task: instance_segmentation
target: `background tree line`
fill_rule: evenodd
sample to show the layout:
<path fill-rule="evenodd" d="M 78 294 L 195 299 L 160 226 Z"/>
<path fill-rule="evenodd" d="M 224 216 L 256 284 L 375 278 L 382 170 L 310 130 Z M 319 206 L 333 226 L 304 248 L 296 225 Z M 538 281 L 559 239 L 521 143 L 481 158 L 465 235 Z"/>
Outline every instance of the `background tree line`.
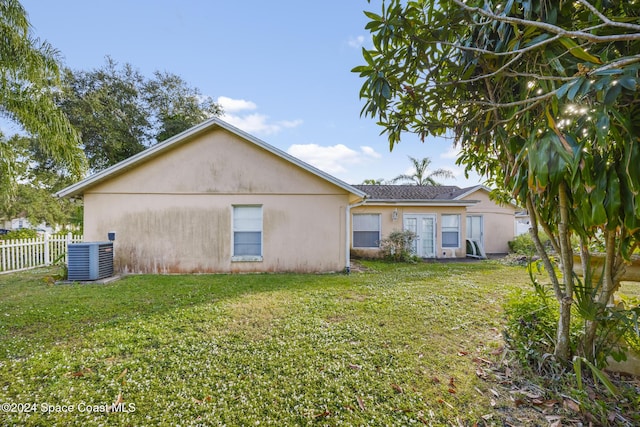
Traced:
<path fill-rule="evenodd" d="M 0 118 L 19 125 L 23 131 L 14 135 L 0 135 L 0 221 L 23 216 L 33 224 L 45 222 L 51 225 L 77 223 L 82 217 L 77 202 L 55 199 L 52 194 L 88 174 L 100 171 L 222 112 L 221 107 L 210 97 L 203 94 L 174 73 L 157 71 L 150 77 L 142 75 L 132 64 L 121 65 L 108 56 L 104 65 L 92 70 L 73 70 L 62 66 L 58 52 L 49 44 L 34 37 L 24 8 L 15 0 L 0 0 L 0 36 L 5 41 L 0 46 Z"/>

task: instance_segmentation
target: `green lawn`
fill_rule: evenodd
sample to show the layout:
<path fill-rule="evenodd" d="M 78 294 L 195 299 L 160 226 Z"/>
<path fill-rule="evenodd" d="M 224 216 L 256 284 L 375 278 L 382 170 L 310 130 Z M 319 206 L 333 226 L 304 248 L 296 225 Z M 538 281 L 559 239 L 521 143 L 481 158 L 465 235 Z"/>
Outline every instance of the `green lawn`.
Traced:
<path fill-rule="evenodd" d="M 494 262 L 403 265 L 364 262 L 365 271 L 349 275 L 303 275 L 285 274 L 239 275 L 131 276 L 107 285 L 49 285 L 44 277 L 52 271 L 42 270 L 0 276 L 0 403 L 13 403 L 12 412 L 0 412 L 0 425 L 279 425 L 500 425 L 513 406 L 507 393 L 498 400 L 495 383 L 481 379 L 485 366 L 502 344 L 502 300 L 515 289 L 529 286 L 526 271 L 520 267 L 507 267 Z M 113 402 L 122 402 L 121 412 L 104 412 Z"/>

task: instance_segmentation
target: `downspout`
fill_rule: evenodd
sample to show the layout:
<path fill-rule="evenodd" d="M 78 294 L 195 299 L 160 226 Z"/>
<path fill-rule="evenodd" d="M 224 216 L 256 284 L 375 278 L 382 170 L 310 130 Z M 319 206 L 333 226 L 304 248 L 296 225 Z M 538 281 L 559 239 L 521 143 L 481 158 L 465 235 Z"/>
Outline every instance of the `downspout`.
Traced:
<path fill-rule="evenodd" d="M 353 204 L 347 204 L 345 211 L 346 212 L 345 225 L 345 268 L 344 270 L 346 274 L 350 274 L 350 260 L 351 238 L 350 213 L 351 209 L 365 204 L 367 195 L 361 201 Z"/>

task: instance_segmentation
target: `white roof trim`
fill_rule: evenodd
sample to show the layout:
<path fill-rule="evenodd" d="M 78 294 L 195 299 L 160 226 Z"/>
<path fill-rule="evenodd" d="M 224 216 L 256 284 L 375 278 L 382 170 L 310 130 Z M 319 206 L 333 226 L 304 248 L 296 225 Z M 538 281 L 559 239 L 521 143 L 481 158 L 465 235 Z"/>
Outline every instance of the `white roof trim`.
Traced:
<path fill-rule="evenodd" d="M 112 166 L 88 177 L 56 193 L 56 197 L 71 197 L 82 193 L 88 188 L 136 166 L 168 150 L 174 146 L 185 142 L 189 139 L 216 126 L 226 130 L 254 144 L 279 157 L 290 162 L 315 175 L 361 198 L 365 197 L 366 193 L 299 159 L 227 123 L 218 118 L 214 117 L 164 141 L 159 143 Z"/>
<path fill-rule="evenodd" d="M 469 189 L 469 190 L 462 194 L 456 197 L 455 200 L 460 200 L 477 191 L 482 189 L 483 190 L 490 194 L 492 190 L 492 189 L 484 185 L 478 185 Z M 512 207 L 518 208 L 518 205 L 514 202 L 513 201 L 509 203 Z"/>
<path fill-rule="evenodd" d="M 442 207 L 465 206 L 472 206 L 480 202 L 477 200 L 455 200 L 445 199 L 447 200 L 439 199 L 416 200 L 384 199 L 366 199 L 364 205 L 367 206 L 391 206 L 395 205 L 402 206 L 438 206 Z"/>
<path fill-rule="evenodd" d="M 467 191 L 464 193 L 454 198 L 454 200 L 460 200 L 469 195 L 481 189 L 482 189 L 490 193 L 491 189 L 483 185 L 477 185 L 473 187 L 472 187 Z"/>

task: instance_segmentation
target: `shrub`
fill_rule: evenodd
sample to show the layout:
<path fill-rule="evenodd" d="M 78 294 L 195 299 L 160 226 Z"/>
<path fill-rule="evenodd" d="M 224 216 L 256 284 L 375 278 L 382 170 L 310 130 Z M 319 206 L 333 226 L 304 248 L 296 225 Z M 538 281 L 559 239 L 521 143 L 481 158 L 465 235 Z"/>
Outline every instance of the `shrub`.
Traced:
<path fill-rule="evenodd" d="M 555 345 L 555 333 L 557 321 L 557 314 L 555 308 L 551 306 L 551 299 L 542 297 L 536 292 L 519 292 L 506 303 L 505 308 L 507 323 L 505 331 L 505 341 L 522 365 L 540 368 L 546 354 L 553 354 Z"/>
<path fill-rule="evenodd" d="M 531 236 L 529 233 L 525 233 L 518 236 L 514 238 L 514 240 L 508 242 L 509 250 L 516 254 L 523 255 L 532 256 L 536 254 L 536 249 Z M 540 236 L 541 243 L 545 246 L 549 244 L 549 239 L 545 234 L 541 233 Z"/>
<path fill-rule="evenodd" d="M 37 231 L 32 229 L 22 228 L 23 229 L 11 230 L 6 234 L 0 236 L 0 239 L 7 240 L 27 239 L 36 238 L 38 235 Z"/>
<path fill-rule="evenodd" d="M 402 231 L 395 231 L 389 234 L 387 238 L 383 239 L 380 243 L 380 248 L 384 258 L 391 261 L 400 262 L 411 262 L 416 260 L 416 256 L 412 252 L 413 243 L 416 237 L 416 234 L 408 230 Z"/>

